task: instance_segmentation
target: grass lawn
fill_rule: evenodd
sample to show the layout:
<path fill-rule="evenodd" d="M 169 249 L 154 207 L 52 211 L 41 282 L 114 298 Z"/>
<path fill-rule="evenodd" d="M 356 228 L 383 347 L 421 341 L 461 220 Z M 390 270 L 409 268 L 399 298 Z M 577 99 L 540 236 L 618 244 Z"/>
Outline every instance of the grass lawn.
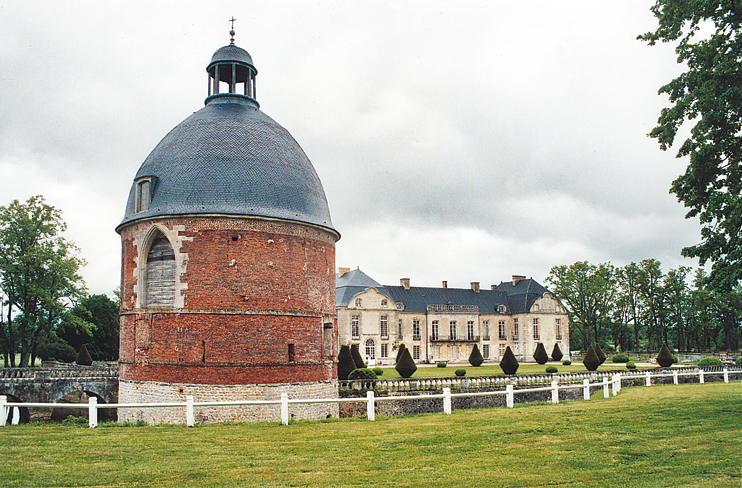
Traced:
<path fill-rule="evenodd" d="M 299 421 L 284 427 L 274 423 L 206 425 L 192 428 L 181 426 L 134 427 L 101 424 L 97 429 L 65 425 L 26 425 L 1 428 L 2 458 L 0 484 L 5 487 L 68 486 L 307 486 L 496 487 L 566 486 L 605 487 L 739 487 L 742 456 L 742 397 L 739 383 L 708 383 L 626 388 L 616 397 L 548 404 L 522 404 L 510 409 L 457 410 L 451 415 L 438 414 L 358 420 Z"/>

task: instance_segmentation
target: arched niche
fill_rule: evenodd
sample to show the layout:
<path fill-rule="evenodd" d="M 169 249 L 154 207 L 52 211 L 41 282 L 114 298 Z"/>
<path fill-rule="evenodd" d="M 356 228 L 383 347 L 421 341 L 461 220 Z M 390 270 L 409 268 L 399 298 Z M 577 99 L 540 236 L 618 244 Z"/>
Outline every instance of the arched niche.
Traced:
<path fill-rule="evenodd" d="M 150 238 L 146 254 L 146 262 L 143 277 L 145 284 L 143 305 L 147 308 L 169 308 L 174 307 L 176 283 L 176 265 L 174 249 L 165 235 L 156 229 Z"/>

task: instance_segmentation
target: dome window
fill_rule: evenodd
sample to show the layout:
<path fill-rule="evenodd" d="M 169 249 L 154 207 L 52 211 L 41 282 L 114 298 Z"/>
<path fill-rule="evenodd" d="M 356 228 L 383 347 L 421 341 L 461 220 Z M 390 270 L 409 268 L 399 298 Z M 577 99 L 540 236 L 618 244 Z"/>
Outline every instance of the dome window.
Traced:
<path fill-rule="evenodd" d="M 145 284 L 146 296 L 146 307 L 152 308 L 167 307 L 173 307 L 175 296 L 175 258 L 174 251 L 169 241 L 161 232 L 157 232 L 147 255 L 146 266 Z"/>
<path fill-rule="evenodd" d="M 135 199 L 136 197 L 135 207 L 137 213 L 147 211 L 150 206 L 156 181 L 156 177 L 148 176 L 135 180 L 136 188 L 136 192 Z"/>

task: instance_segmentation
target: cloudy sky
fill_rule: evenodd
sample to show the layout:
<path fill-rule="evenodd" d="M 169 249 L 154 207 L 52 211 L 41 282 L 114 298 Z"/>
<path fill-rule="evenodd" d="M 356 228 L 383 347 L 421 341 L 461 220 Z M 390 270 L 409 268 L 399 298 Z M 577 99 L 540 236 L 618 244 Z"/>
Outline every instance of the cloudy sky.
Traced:
<path fill-rule="evenodd" d="M 229 42 L 229 17 L 236 17 L 236 43 L 250 53 L 258 70 L 257 87 L 261 109 L 289 130 L 308 154 L 323 183 L 335 225 L 343 237 L 337 244 L 337 266 L 359 267 L 383 284 L 397 284 L 400 277 L 410 277 L 413 285 L 467 287 L 474 280 L 486 287 L 522 273 L 543 282 L 552 266 L 583 260 L 621 265 L 646 258 L 658 258 L 665 268 L 697 264 L 680 256 L 680 248 L 699 242 L 699 223 L 684 219 L 685 210 L 667 190 L 687 164 L 647 137 L 667 99 L 656 90 L 680 73 L 671 45 L 650 47 L 635 38 L 655 27 L 649 0 L 599 1 L 478 1 L 310 2 L 288 1 L 190 2 L 0 1 L 0 206 L 38 194 L 62 211 L 69 228 L 66 236 L 76 242 L 88 264 L 83 272 L 91 293 L 110 293 L 120 280 L 120 240 L 114 229 L 121 220 L 133 176 L 152 149 L 175 125 L 202 107 L 207 89 L 206 67 L 213 52 Z"/>

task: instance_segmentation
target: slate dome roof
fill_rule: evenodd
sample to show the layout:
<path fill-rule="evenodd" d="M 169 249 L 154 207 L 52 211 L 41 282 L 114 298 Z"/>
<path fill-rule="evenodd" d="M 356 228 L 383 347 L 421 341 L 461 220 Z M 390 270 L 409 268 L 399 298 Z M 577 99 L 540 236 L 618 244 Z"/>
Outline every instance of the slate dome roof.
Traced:
<path fill-rule="evenodd" d="M 328 204 L 319 178 L 307 156 L 288 131 L 260 110 L 255 100 L 241 95 L 221 93 L 207 98 L 205 107 L 187 118 L 168 133 L 152 151 L 140 167 L 130 192 L 123 220 L 116 230 L 132 222 L 153 217 L 193 214 L 219 214 L 276 218 L 316 225 L 337 233 L 332 224 Z M 150 208 L 136 212 L 137 180 L 147 177 L 152 179 Z M 225 46 L 215 53 L 212 61 L 236 53 L 243 56 L 242 62 L 252 62 L 247 52 L 235 46 Z"/>
<path fill-rule="evenodd" d="M 254 67 L 252 58 L 247 51 L 235 45 L 230 44 L 219 48 L 213 55 L 209 66 L 217 62 L 232 61 L 249 64 Z"/>

